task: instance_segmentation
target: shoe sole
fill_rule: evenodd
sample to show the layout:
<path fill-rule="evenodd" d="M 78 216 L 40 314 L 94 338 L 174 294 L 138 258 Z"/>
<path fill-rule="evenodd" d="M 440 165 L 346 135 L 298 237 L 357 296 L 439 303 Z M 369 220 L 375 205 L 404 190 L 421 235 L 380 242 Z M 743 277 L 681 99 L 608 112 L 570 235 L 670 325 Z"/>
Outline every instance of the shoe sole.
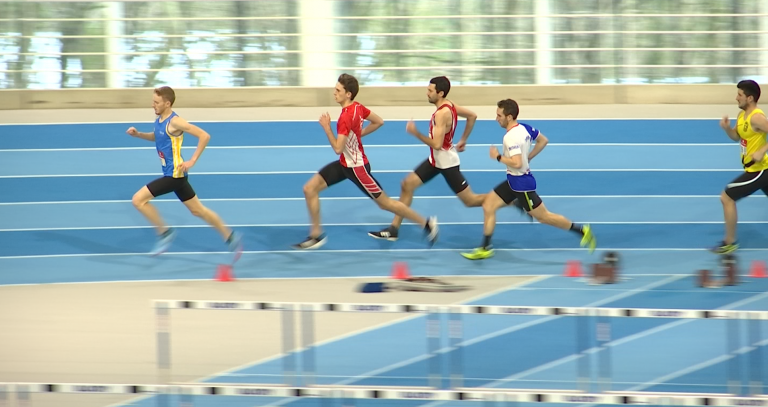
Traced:
<path fill-rule="evenodd" d="M 233 259 L 233 264 L 237 262 L 241 257 L 243 252 L 243 245 L 241 244 L 239 244 L 237 248 L 233 251 L 234 256 Z"/>
<path fill-rule="evenodd" d="M 302 247 L 298 245 L 295 245 L 291 246 L 295 249 L 300 250 L 312 250 L 317 249 L 323 246 L 326 242 L 327 238 L 319 241 L 319 242 L 312 246 L 306 247 Z"/>
<path fill-rule="evenodd" d="M 153 251 L 148 254 L 152 257 L 156 257 L 165 253 L 169 250 L 175 239 L 175 236 L 173 236 L 170 241 L 166 244 L 164 248 L 159 251 L 155 252 Z"/>
<path fill-rule="evenodd" d="M 168 248 L 167 248 L 157 252 L 150 252 L 150 257 L 156 257 L 161 255 L 167 252 Z"/>
<path fill-rule="evenodd" d="M 484 257 L 472 257 L 472 255 L 471 254 L 461 253 L 462 256 L 467 259 L 470 260 L 474 261 L 486 259 L 490 258 L 494 256 L 494 252 L 489 255 Z"/>
<path fill-rule="evenodd" d="M 377 236 L 371 233 L 368 233 L 368 237 L 369 236 L 378 240 L 384 240 L 388 241 L 393 242 L 398 240 L 398 237 L 390 237 L 384 238 L 386 237 Z"/>
<path fill-rule="evenodd" d="M 432 223 L 430 224 L 431 230 L 432 231 L 428 234 L 427 238 L 431 245 L 435 244 L 439 236 L 439 228 L 436 217 L 432 217 L 427 221 Z"/>

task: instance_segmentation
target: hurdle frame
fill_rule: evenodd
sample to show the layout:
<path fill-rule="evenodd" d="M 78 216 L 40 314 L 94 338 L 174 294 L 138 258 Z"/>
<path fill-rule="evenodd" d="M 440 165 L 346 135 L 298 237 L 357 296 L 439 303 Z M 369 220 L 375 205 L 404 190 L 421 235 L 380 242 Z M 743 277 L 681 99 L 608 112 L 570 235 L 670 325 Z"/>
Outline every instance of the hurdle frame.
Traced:
<path fill-rule="evenodd" d="M 768 320 L 768 311 L 583 307 L 504 306 L 490 305 L 393 304 L 368 303 L 320 303 L 298 302 L 153 300 L 159 322 L 169 317 L 170 309 L 278 311 L 282 313 L 283 373 L 285 386 L 313 386 L 317 375 L 314 336 L 314 313 L 319 312 L 375 313 L 395 313 L 424 315 L 426 319 L 426 335 L 428 354 L 428 387 L 437 390 L 464 388 L 462 345 L 463 341 L 463 314 L 576 317 L 577 384 L 576 391 L 605 393 L 611 391 L 611 318 L 620 318 L 706 319 L 727 320 L 727 354 L 734 356 L 729 359 L 728 394 L 737 396 L 760 395 L 763 390 L 762 369 L 759 361 L 749 360 L 749 378 L 742 377 L 741 361 L 743 352 L 738 321 L 747 320 L 749 346 L 753 347 L 760 342 L 760 320 Z M 158 353 L 158 368 L 163 379 L 171 376 L 163 369 L 170 369 L 170 356 Z M 448 348 L 441 351 L 442 314 L 448 314 Z M 301 312 L 301 347 L 296 347 L 294 325 L 296 312 Z M 170 346 L 159 341 L 170 341 L 170 332 L 164 335 L 158 334 L 158 351 L 170 352 Z M 449 377 L 443 377 L 442 353 L 450 353 Z M 597 359 L 597 372 L 591 372 L 593 354 Z M 297 362 L 297 352 L 302 352 L 302 367 Z M 158 322 L 158 327 L 168 327 L 167 321 L 163 323 Z"/>

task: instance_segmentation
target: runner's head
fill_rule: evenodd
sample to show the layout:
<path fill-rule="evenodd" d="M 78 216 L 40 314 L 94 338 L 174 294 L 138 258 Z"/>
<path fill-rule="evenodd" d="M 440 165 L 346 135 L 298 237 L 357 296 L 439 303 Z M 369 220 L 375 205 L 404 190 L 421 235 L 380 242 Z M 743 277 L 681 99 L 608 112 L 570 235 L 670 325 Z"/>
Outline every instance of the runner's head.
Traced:
<path fill-rule="evenodd" d="M 172 108 L 175 101 L 175 93 L 172 88 L 167 86 L 162 87 L 156 88 L 155 87 L 153 97 L 153 108 L 156 115 L 162 115 Z"/>
<path fill-rule="evenodd" d="M 738 90 L 736 99 L 740 109 L 745 110 L 751 106 L 756 105 L 760 97 L 761 92 L 760 87 L 754 80 L 742 80 L 737 85 Z"/>
<path fill-rule="evenodd" d="M 343 106 L 353 102 L 359 90 L 359 85 L 357 80 L 354 76 L 347 74 L 343 74 L 339 76 L 334 92 L 334 98 L 336 102 Z"/>
<path fill-rule="evenodd" d="M 448 78 L 444 76 L 439 76 L 431 79 L 428 86 L 427 93 L 428 99 L 430 103 L 435 104 L 442 100 L 446 98 L 450 90 L 451 86 L 450 82 Z"/>

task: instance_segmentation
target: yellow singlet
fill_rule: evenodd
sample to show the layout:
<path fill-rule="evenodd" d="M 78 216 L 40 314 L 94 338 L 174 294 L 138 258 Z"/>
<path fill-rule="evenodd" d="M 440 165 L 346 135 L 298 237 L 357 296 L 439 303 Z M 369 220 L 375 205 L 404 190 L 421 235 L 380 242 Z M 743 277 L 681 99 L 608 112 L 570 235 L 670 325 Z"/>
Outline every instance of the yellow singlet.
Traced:
<path fill-rule="evenodd" d="M 740 138 L 742 165 L 752 161 L 751 155 L 766 144 L 766 132 L 759 132 L 752 128 L 751 123 L 752 116 L 757 113 L 764 114 L 762 110 L 755 108 L 746 118 L 744 111 L 740 112 L 738 117 L 736 130 Z M 761 161 L 755 162 L 752 166 L 745 168 L 745 172 L 757 172 L 768 169 L 768 155 L 765 155 Z"/>

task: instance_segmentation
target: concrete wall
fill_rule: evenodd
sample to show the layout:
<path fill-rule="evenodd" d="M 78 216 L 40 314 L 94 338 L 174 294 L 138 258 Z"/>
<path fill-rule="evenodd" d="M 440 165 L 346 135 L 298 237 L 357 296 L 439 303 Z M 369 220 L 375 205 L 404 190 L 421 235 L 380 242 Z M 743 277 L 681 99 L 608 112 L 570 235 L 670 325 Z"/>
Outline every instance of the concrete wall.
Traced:
<path fill-rule="evenodd" d="M 734 84 L 712 85 L 576 85 L 544 86 L 531 85 L 517 86 L 458 86 L 452 89 L 449 96 L 467 106 L 494 106 L 499 99 L 513 98 L 523 105 L 549 105 L 680 104 L 727 104 L 735 100 L 736 88 Z M 255 87 L 251 88 L 197 88 L 176 90 L 177 97 L 176 108 L 230 108 L 253 107 L 310 107 L 334 105 L 331 88 L 277 87 Z M 63 109 L 127 109 L 148 108 L 151 103 L 152 91 L 146 88 L 130 89 L 73 89 L 51 90 L 0 90 L 0 110 Z M 426 102 L 425 87 L 404 87 L 363 87 L 356 100 L 371 106 L 421 106 Z"/>

